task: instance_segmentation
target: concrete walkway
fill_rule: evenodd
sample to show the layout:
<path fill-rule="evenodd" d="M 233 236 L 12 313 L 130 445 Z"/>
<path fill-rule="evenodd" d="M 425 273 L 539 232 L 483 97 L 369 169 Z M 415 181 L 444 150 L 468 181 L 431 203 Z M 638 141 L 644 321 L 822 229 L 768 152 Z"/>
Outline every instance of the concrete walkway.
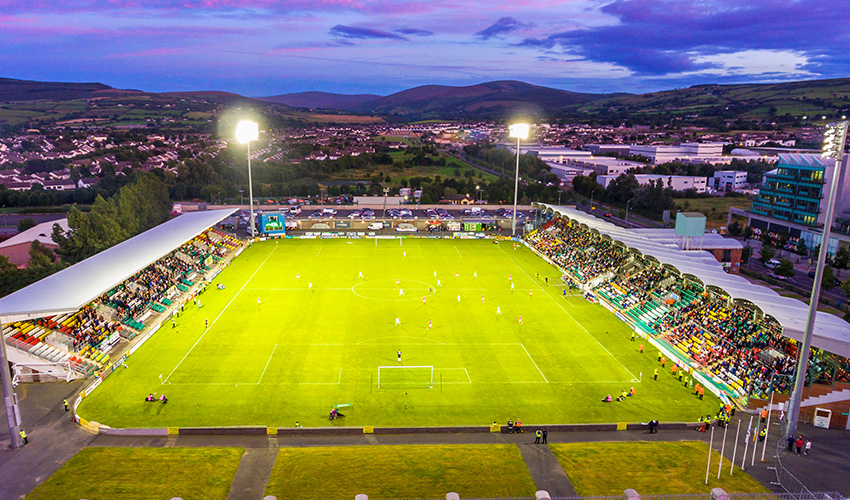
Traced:
<path fill-rule="evenodd" d="M 547 445 L 537 444 L 518 444 L 519 449 L 537 489 L 546 491 L 553 497 L 570 497 L 577 496 L 577 492 L 573 487 L 557 459 Z"/>
<path fill-rule="evenodd" d="M 71 422 L 61 406 L 62 398 L 80 391 L 79 382 L 22 386 L 17 389 L 30 442 L 24 448 L 10 449 L 8 433 L 4 429 L 0 436 L 0 500 L 19 500 L 46 479 L 82 448 L 90 446 L 159 447 L 170 446 L 193 447 L 243 447 L 247 449 L 234 478 L 228 499 L 260 500 L 266 487 L 278 447 L 357 446 L 413 444 L 439 444 L 508 443 L 517 445 L 538 488 L 547 490 L 553 495 L 573 495 L 572 485 L 547 446 L 533 444 L 532 434 L 411 434 L 328 436 L 292 436 L 281 429 L 278 436 L 160 436 L 112 436 L 92 433 Z M 813 442 L 812 455 L 800 456 L 782 451 L 780 457 L 785 465 L 813 491 L 836 491 L 850 497 L 850 431 L 817 429 L 803 424 L 799 431 Z M 708 442 L 709 435 L 690 431 L 666 431 L 662 429 L 657 435 L 641 430 L 626 431 L 549 433 L 549 443 L 621 441 L 669 441 L 692 440 Z M 773 470 L 779 427 L 772 424 L 764 462 L 760 461 L 762 446 L 757 447 L 754 465 L 749 467 L 754 455 L 752 445 L 746 458 L 746 472 L 773 491 L 784 491 L 771 483 L 777 479 Z M 730 458 L 734 445 L 738 419 L 742 420 L 735 472 L 739 473 L 747 424 L 751 416 L 740 413 L 732 420 L 726 442 L 726 456 Z M 713 447 L 720 451 L 722 432 L 716 432 Z"/>
<path fill-rule="evenodd" d="M 230 488 L 227 500 L 258 500 L 262 499 L 272 471 L 278 451 L 277 446 L 266 449 L 248 448 L 243 456 Z"/>

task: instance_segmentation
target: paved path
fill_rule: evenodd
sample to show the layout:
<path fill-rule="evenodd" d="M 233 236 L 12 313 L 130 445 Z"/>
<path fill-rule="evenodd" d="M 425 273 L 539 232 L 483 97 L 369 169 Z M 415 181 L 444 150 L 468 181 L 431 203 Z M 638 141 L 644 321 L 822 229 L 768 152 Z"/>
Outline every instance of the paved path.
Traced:
<path fill-rule="evenodd" d="M 266 449 L 252 448 L 247 449 L 241 460 L 226 500 L 258 500 L 262 499 L 271 474 L 274 463 L 279 449 L 275 446 Z"/>
<path fill-rule="evenodd" d="M 295 436 L 282 433 L 276 437 L 260 436 L 218 436 L 140 437 L 94 434 L 69 421 L 61 405 L 62 398 L 78 392 L 81 385 L 77 383 L 69 383 L 25 385 L 17 388 L 30 443 L 21 449 L 9 449 L 9 437 L 4 428 L 0 435 L 0 500 L 20 500 L 85 446 L 161 447 L 168 446 L 195 447 L 243 447 L 247 449 L 233 482 L 228 499 L 260 500 L 268 480 L 277 447 L 358 446 L 421 444 L 511 443 L 518 446 L 537 486 L 555 495 L 573 495 L 568 480 L 547 447 L 533 444 L 533 434 L 420 434 L 325 436 Z M 779 455 L 784 464 L 813 491 L 838 491 L 850 497 L 850 431 L 817 429 L 803 424 L 799 431 L 813 442 L 812 455 L 806 456 L 790 455 L 784 451 Z M 689 431 L 666 431 L 662 429 L 659 433 L 650 435 L 644 431 L 628 431 L 549 433 L 549 443 L 619 441 L 664 441 L 697 440 L 707 442 L 710 435 Z M 773 424 L 764 462 L 760 461 L 762 446 L 757 447 L 754 467 L 749 467 L 753 457 L 753 447 L 749 449 L 746 460 L 747 472 L 772 491 L 782 491 L 780 487 L 770 484 L 777 479 L 773 468 L 779 428 Z M 734 446 L 737 421 L 735 417 L 727 435 L 726 456 L 730 456 Z M 742 445 L 750 415 L 738 413 L 742 421 L 739 441 Z M 720 450 L 721 434 L 715 433 L 714 448 Z M 735 463 L 739 467 L 744 450 L 739 446 Z M 0 407 L 0 422 L 6 422 Z"/>
<path fill-rule="evenodd" d="M 546 444 L 518 444 L 523 459 L 535 484 L 536 490 L 545 490 L 553 497 L 573 497 L 578 495 L 557 459 Z"/>

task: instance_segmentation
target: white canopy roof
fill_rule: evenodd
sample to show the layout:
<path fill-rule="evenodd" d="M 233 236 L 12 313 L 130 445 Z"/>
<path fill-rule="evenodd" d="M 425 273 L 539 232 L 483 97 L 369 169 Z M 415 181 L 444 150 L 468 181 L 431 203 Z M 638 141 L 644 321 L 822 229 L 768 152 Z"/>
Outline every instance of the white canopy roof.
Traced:
<path fill-rule="evenodd" d="M 639 251 L 644 256 L 653 258 L 662 264 L 670 266 L 681 274 L 695 277 L 705 285 L 721 289 L 733 299 L 749 301 L 778 322 L 783 328 L 784 335 L 798 341 L 803 340 L 808 312 L 808 305 L 800 300 L 781 296 L 772 289 L 752 283 L 743 277 L 726 273 L 718 261 L 707 251 L 685 251 L 664 237 L 656 238 L 650 237 L 652 229 L 632 230 L 622 228 L 599 218 L 571 208 L 544 204 L 534 204 L 542 209 L 551 211 L 563 218 L 575 221 L 632 249 Z M 817 312 L 813 340 L 814 346 L 845 357 L 850 357 L 850 324 L 836 316 L 828 313 Z"/>
<path fill-rule="evenodd" d="M 54 315 L 78 310 L 88 303 L 230 215 L 235 209 L 193 212 L 181 215 L 89 258 L 0 299 L 0 316 L 4 323 L 8 322 Z"/>

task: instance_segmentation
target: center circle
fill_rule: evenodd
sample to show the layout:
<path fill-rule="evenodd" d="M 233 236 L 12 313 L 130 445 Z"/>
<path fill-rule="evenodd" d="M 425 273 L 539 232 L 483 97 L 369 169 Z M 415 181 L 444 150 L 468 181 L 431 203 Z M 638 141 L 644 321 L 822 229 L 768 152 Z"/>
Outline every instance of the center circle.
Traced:
<path fill-rule="evenodd" d="M 351 289 L 352 293 L 358 296 L 366 299 L 388 301 L 406 301 L 421 300 L 423 296 L 427 297 L 432 295 L 437 291 L 433 285 L 423 281 L 403 279 L 394 280 L 390 279 L 381 279 L 361 282 L 354 285 Z"/>

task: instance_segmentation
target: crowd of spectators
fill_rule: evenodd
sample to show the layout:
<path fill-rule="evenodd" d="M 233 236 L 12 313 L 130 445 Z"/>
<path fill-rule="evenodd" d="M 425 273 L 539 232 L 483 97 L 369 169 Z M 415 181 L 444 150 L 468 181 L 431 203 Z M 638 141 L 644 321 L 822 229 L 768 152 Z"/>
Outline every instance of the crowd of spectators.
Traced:
<path fill-rule="evenodd" d="M 753 309 L 742 305 L 730 303 L 727 298 L 706 291 L 701 287 L 662 267 L 636 256 L 631 258 L 626 250 L 573 222 L 555 218 L 525 237 L 531 246 L 557 264 L 573 280 L 584 286 L 607 271 L 612 271 L 611 277 L 602 283 L 591 283 L 595 290 L 627 315 L 645 321 L 650 328 L 707 370 L 725 381 L 741 394 L 763 395 L 771 390 L 789 391 L 794 369 L 794 346 L 783 337 L 779 325 L 771 320 L 760 318 Z M 628 263 L 629 272 L 622 272 L 622 266 Z"/>

